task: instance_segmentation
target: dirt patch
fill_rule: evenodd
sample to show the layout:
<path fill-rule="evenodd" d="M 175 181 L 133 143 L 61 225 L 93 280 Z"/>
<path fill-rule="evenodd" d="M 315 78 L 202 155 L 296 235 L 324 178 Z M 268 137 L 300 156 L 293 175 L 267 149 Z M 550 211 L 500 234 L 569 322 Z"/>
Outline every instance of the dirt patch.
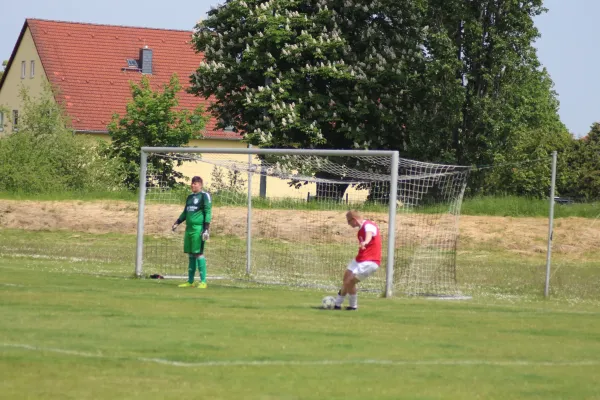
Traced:
<path fill-rule="evenodd" d="M 47 202 L 0 200 L 0 227 L 33 230 L 59 230 L 96 233 L 118 233 L 135 234 L 137 227 L 137 205 L 131 202 L 105 201 L 90 202 L 74 201 Z M 470 216 L 460 216 L 459 243 L 460 248 L 492 246 L 519 253 L 545 253 L 548 233 L 548 221 L 544 218 L 525 218 Z M 297 213 L 290 210 L 272 210 L 258 209 L 253 212 L 253 236 L 293 241 L 302 238 L 306 240 L 324 240 L 341 243 L 346 242 L 352 237 L 352 230 L 346 225 L 344 214 L 337 211 L 316 211 Z M 597 251 L 600 243 L 600 221 L 581 218 L 562 218 L 555 221 L 554 240 L 554 252 L 568 254 L 574 257 Z M 456 234 L 453 217 L 448 215 L 433 215 L 401 214 L 397 222 L 397 243 L 429 241 L 437 244 L 443 240 L 451 240 Z M 182 205 L 148 205 L 146 209 L 145 229 L 148 234 L 160 235 L 169 233 L 172 224 L 182 211 Z M 244 208 L 218 207 L 214 209 L 213 223 L 214 233 L 244 236 L 246 228 L 246 212 Z M 377 222 L 385 235 L 388 229 L 386 214 L 366 215 Z"/>
<path fill-rule="evenodd" d="M 488 244 L 516 252 L 529 253 L 546 253 L 548 237 L 548 218 L 528 218 L 471 216 L 462 216 L 460 220 L 460 241 L 465 245 L 473 244 L 475 246 L 482 244 Z M 554 220 L 553 245 L 553 252 L 567 254 L 574 256 L 582 256 L 588 253 L 600 251 L 600 220 L 571 217 Z"/>

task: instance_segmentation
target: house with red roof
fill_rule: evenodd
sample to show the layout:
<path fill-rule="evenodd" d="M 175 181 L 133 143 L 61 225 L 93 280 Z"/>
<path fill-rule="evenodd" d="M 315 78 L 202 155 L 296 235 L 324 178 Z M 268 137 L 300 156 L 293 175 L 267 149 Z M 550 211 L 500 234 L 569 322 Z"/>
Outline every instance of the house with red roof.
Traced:
<path fill-rule="evenodd" d="M 195 72 L 203 57 L 191 47 L 192 31 L 187 31 L 55 21 L 36 19 L 26 19 L 0 82 L 0 105 L 5 109 L 0 116 L 0 135 L 17 131 L 20 108 L 19 92 L 22 85 L 28 88 L 32 96 L 41 93 L 44 81 L 49 81 L 56 90 L 55 95 L 56 101 L 63 104 L 75 132 L 108 139 L 107 127 L 114 113 L 124 115 L 127 103 L 131 100 L 130 81 L 138 83 L 143 75 L 150 76 L 152 85 L 158 88 L 169 82 L 173 73 L 177 74 L 184 89 L 189 87 L 189 76 Z M 227 130 L 217 129 L 215 120 L 211 118 L 205 128 L 203 139 L 190 144 L 201 147 L 246 147 L 239 134 Z M 207 110 L 210 101 L 192 95 L 183 90 L 179 96 L 180 107 L 192 110 L 200 104 Z"/>

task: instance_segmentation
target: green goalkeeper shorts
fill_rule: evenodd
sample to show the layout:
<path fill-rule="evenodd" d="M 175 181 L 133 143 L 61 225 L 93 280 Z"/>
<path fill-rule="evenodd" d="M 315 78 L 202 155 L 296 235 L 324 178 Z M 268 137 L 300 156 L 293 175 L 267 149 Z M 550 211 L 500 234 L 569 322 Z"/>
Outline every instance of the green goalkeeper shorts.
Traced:
<path fill-rule="evenodd" d="M 191 231 L 186 230 L 184 237 L 184 253 L 195 254 L 203 254 L 204 250 L 204 241 L 202 241 L 202 232 L 199 228 L 198 230 L 189 230 Z"/>

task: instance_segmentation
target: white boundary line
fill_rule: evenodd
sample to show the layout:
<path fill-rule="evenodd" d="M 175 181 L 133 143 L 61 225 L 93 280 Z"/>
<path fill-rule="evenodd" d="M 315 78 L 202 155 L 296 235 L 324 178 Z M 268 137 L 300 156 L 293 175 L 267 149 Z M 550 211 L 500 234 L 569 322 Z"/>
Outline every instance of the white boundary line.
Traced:
<path fill-rule="evenodd" d="M 82 352 L 66 349 L 48 348 L 24 344 L 2 343 L 0 347 L 11 348 L 41 352 L 49 352 L 87 358 L 94 358 L 137 361 L 138 362 L 151 363 L 179 367 L 225 367 L 248 366 L 314 366 L 345 365 L 376 365 L 399 366 L 516 366 L 571 367 L 595 366 L 600 365 L 600 360 L 566 361 L 532 361 L 520 360 L 504 361 L 482 360 L 400 360 L 366 359 L 336 360 L 314 360 L 310 361 L 288 360 L 247 361 L 241 360 L 192 362 L 183 362 L 157 358 L 111 356 L 95 353 Z"/>
<path fill-rule="evenodd" d="M 77 257 L 71 257 L 50 255 L 36 254 L 12 253 L 8 253 L 0 252 L 0 257 L 26 258 L 38 259 L 42 259 L 54 261 L 61 261 L 84 262 L 94 262 L 105 263 L 105 261 L 103 260 L 89 258 Z"/>

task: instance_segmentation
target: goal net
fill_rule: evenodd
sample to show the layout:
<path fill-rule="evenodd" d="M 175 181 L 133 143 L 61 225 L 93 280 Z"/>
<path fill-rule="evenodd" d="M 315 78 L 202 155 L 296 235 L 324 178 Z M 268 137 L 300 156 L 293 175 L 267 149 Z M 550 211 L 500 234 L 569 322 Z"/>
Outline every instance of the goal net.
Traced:
<path fill-rule="evenodd" d="M 389 295 L 393 292 L 410 294 L 455 295 L 459 293 L 456 283 L 456 247 L 460 206 L 469 169 L 399 159 L 397 152 L 383 151 L 174 148 L 143 148 L 136 272 L 138 276 L 155 274 L 183 278 L 187 276 L 187 257 L 183 252 L 183 226 L 175 233 L 170 227 L 183 210 L 191 176 L 201 176 L 213 202 L 211 236 L 205 250 L 208 266 L 208 279 L 247 280 L 260 283 L 321 288 L 333 290 L 339 287 L 344 270 L 357 251 L 356 230 L 347 225 L 345 212 L 354 208 L 379 226 L 383 243 L 381 270 L 360 285 L 360 289 Z"/>

